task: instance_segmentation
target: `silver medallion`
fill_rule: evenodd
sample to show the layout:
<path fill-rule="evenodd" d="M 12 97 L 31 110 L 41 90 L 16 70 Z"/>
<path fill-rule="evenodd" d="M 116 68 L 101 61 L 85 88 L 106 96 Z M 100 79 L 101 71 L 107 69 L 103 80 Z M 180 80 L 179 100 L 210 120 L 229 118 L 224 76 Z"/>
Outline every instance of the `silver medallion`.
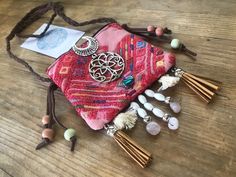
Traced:
<path fill-rule="evenodd" d="M 72 48 L 74 52 L 78 55 L 83 56 L 88 56 L 93 54 L 97 51 L 98 47 L 98 41 L 94 38 L 89 36 L 85 36 L 81 38 L 88 41 L 88 43 L 87 47 L 83 48 L 80 48 L 75 45 Z"/>
<path fill-rule="evenodd" d="M 99 82 L 107 82 L 107 83 L 115 80 L 116 79 L 120 78 L 120 77 L 123 72 L 125 67 L 125 63 L 124 60 L 119 54 L 111 52 L 108 52 L 104 53 L 96 54 L 92 55 L 92 59 L 89 65 L 89 72 L 91 77 L 95 80 Z"/>

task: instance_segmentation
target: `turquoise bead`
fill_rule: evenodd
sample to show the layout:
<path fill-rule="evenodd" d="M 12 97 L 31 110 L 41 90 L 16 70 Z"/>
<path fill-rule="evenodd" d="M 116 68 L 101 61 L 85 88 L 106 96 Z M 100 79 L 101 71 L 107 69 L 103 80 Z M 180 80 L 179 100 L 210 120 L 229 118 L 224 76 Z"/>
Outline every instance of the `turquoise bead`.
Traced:
<path fill-rule="evenodd" d="M 129 76 L 125 78 L 124 78 L 122 82 L 123 82 L 124 86 L 129 87 L 133 85 L 134 81 L 134 80 L 133 76 Z"/>
<path fill-rule="evenodd" d="M 172 39 L 171 44 L 171 48 L 176 49 L 180 48 L 181 43 L 179 39 Z"/>
<path fill-rule="evenodd" d="M 74 129 L 70 128 L 68 128 L 64 133 L 64 137 L 67 141 L 71 141 L 70 140 L 74 135 L 75 137 L 76 131 Z"/>

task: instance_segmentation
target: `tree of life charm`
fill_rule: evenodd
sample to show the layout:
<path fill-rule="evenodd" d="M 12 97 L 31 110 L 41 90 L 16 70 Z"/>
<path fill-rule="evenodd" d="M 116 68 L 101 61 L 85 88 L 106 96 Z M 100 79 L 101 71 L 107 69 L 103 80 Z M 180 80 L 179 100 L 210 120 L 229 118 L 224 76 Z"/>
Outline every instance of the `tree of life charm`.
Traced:
<path fill-rule="evenodd" d="M 92 55 L 92 59 L 89 65 L 89 72 L 91 77 L 95 80 L 99 82 L 107 82 L 107 83 L 115 80 L 119 78 L 123 72 L 125 67 L 125 63 L 124 60 L 119 54 L 111 52 L 108 52 L 104 53 L 96 54 Z"/>

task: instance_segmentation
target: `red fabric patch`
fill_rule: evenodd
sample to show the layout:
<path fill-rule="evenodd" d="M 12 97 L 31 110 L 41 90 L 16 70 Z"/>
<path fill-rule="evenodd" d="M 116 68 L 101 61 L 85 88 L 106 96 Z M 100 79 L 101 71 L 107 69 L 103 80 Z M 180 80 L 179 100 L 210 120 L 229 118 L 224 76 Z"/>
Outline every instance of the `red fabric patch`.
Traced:
<path fill-rule="evenodd" d="M 175 64 L 175 56 L 162 50 L 161 48 L 155 47 L 145 41 L 137 36 L 126 31 L 120 25 L 113 23 L 106 26 L 97 33 L 94 37 L 98 40 L 99 48 L 96 53 L 98 54 L 102 52 L 115 52 L 122 56 L 125 62 L 125 69 L 122 75 L 123 76 L 128 73 L 131 73 L 135 80 L 132 88 L 126 88 L 121 86 L 121 84 L 123 77 L 109 83 L 101 83 L 94 80 L 91 77 L 88 70 L 89 64 L 91 60 L 91 56 L 83 57 L 76 55 L 72 49 L 61 56 L 48 68 L 47 73 L 49 77 L 58 85 L 67 98 L 76 109 L 78 113 L 87 123 L 94 130 L 102 129 L 104 125 L 109 122 L 134 99 Z"/>

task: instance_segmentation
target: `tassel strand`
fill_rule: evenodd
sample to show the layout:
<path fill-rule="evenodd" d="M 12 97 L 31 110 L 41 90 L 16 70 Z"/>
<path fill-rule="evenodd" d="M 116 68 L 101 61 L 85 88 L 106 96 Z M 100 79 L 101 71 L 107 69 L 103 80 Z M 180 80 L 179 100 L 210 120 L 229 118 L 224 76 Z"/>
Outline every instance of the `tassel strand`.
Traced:
<path fill-rule="evenodd" d="M 183 78 L 184 83 L 192 90 L 198 95 L 199 95 L 201 99 L 205 101 L 206 103 L 210 103 L 210 102 L 217 93 L 216 93 L 220 88 L 220 87 L 210 82 L 211 80 L 207 78 L 205 78 L 189 73 L 186 72 L 179 68 L 174 68 L 175 76 L 182 78 Z"/>
<path fill-rule="evenodd" d="M 150 153 L 139 145 L 134 141 L 127 135 L 123 132 L 121 130 L 117 130 L 117 128 L 113 125 L 107 125 L 104 127 L 107 131 L 107 134 L 113 137 L 114 139 L 121 148 L 137 163 L 143 168 L 145 168 L 151 161 L 152 160 L 151 153 Z"/>

